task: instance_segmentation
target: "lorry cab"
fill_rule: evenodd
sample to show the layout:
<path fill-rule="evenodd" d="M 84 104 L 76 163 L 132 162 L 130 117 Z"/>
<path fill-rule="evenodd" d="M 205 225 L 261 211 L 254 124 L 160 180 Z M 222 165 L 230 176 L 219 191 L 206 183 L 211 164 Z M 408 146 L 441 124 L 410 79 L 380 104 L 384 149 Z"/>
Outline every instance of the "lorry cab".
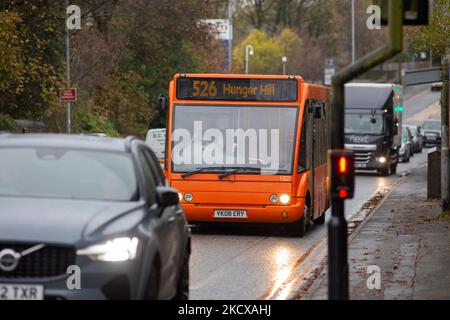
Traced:
<path fill-rule="evenodd" d="M 396 173 L 401 142 L 402 113 L 403 109 L 402 87 L 394 84 L 360 83 L 353 83 L 345 85 L 345 148 L 354 151 L 355 155 L 355 166 L 356 170 L 375 170 L 381 174 L 386 176 Z"/>

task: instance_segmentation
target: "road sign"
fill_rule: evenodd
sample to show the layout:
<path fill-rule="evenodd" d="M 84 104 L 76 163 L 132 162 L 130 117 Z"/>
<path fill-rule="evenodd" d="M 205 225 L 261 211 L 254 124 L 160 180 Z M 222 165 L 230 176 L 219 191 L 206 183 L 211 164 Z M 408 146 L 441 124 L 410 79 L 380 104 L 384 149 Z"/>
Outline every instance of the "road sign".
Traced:
<path fill-rule="evenodd" d="M 434 67 L 432 68 L 428 68 L 412 70 L 406 70 L 405 75 L 405 85 L 408 86 L 416 85 L 433 83 L 442 81 L 441 74 L 441 67 Z"/>
<path fill-rule="evenodd" d="M 205 19 L 200 21 L 201 26 L 202 25 L 206 25 L 209 30 L 209 32 L 215 35 L 216 39 L 229 41 L 233 39 L 233 29 L 231 21 L 227 19 Z"/>
<path fill-rule="evenodd" d="M 329 86 L 332 84 L 332 76 L 336 73 L 336 69 L 334 68 L 325 68 L 324 71 L 324 85 Z"/>
<path fill-rule="evenodd" d="M 60 101 L 65 102 L 76 102 L 77 100 L 77 89 L 75 88 L 71 88 L 69 89 L 61 89 L 60 92 Z"/>

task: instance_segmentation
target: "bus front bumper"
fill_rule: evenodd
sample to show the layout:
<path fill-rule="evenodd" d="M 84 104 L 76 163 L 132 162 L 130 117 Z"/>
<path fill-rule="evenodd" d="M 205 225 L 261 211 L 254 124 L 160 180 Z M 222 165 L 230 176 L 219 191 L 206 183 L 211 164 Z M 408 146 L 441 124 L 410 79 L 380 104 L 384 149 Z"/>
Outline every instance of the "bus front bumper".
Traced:
<path fill-rule="evenodd" d="M 210 204 L 197 204 L 183 203 L 183 208 L 189 222 L 200 222 L 243 223 L 290 223 L 298 221 L 303 216 L 305 200 L 304 198 L 293 198 L 291 204 L 285 205 L 226 205 L 222 204 L 218 205 Z M 237 213 L 242 216 L 238 218 L 228 217 L 218 217 L 220 213 Z"/>

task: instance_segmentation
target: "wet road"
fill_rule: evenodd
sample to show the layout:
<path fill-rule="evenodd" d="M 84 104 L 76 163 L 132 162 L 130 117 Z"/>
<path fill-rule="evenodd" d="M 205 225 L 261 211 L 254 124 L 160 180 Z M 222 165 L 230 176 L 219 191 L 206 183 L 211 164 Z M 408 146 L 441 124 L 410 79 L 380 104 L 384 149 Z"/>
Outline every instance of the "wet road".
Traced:
<path fill-rule="evenodd" d="M 272 226 L 250 226 L 246 227 L 224 226 L 201 228 L 193 227 L 193 237 L 191 263 L 191 299 L 281 299 L 277 291 L 291 275 L 293 266 L 300 260 L 326 236 L 327 226 L 315 226 L 304 238 L 292 238 L 283 235 L 282 229 Z M 392 187 L 400 176 L 382 177 L 375 174 L 367 173 L 357 176 L 355 198 L 346 203 L 346 216 L 349 217 L 360 209 L 364 202 L 369 199 L 382 187 Z M 405 114 L 404 121 L 431 105 L 437 100 L 438 95 L 424 91 L 413 96 L 405 102 L 405 109 L 413 105 Z M 398 170 L 399 175 L 426 161 L 426 148 L 422 154 L 416 154 L 408 164 L 400 164 Z"/>

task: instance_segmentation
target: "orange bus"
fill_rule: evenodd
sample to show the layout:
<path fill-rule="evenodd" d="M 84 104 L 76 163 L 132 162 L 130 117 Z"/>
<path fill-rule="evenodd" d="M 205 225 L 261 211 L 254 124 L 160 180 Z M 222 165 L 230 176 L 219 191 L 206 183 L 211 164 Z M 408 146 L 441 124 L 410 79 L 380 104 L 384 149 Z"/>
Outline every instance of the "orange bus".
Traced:
<path fill-rule="evenodd" d="M 177 74 L 170 83 L 165 168 L 165 172 L 172 187 L 179 190 L 183 208 L 189 221 L 194 223 L 211 222 L 233 222 L 286 224 L 295 235 L 303 236 L 310 225 L 325 223 L 325 212 L 329 207 L 327 188 L 327 152 L 329 148 L 329 120 L 330 116 L 329 89 L 323 86 L 307 83 L 299 76 L 288 76 L 205 74 Z"/>

